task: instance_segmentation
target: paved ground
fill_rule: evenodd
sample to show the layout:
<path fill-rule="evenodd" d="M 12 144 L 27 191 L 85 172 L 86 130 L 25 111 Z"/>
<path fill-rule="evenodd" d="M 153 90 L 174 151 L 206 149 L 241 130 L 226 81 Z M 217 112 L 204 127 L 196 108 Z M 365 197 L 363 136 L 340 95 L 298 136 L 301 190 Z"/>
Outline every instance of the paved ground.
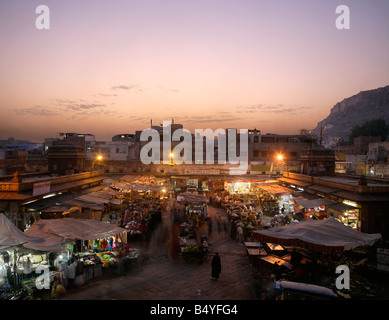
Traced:
<path fill-rule="evenodd" d="M 175 300 L 188 301 L 229 300 L 252 301 L 260 299 L 255 289 L 266 290 L 271 294 L 274 283 L 267 278 L 268 273 L 263 270 L 265 278 L 259 276 L 259 269 L 251 264 L 244 245 L 238 243 L 231 239 L 229 231 L 229 223 L 224 210 L 210 206 L 208 213 L 212 217 L 213 225 L 212 231 L 208 237 L 211 254 L 217 251 L 221 257 L 222 269 L 219 280 L 215 281 L 211 280 L 211 256 L 201 264 L 197 262 L 185 262 L 182 256 L 178 254 L 178 227 L 174 227 L 172 215 L 168 212 L 164 212 L 162 222 L 153 233 L 149 241 L 132 242 L 132 246 L 140 250 L 141 260 L 123 275 L 118 275 L 114 268 L 105 271 L 104 277 L 91 280 L 84 285 L 66 293 L 60 300 L 123 300 L 140 301 Z M 351 286 L 358 299 L 372 299 L 385 300 L 389 299 L 389 279 L 373 281 L 367 280 L 357 274 L 353 274 Z M 227 230 L 217 224 L 218 217 L 222 217 L 227 226 Z M 202 230 L 201 234 L 206 234 L 208 230 Z"/>
<path fill-rule="evenodd" d="M 213 227 L 208 239 L 210 245 L 211 253 L 218 250 L 222 263 L 222 272 L 218 281 L 211 280 L 211 256 L 201 264 L 197 262 L 185 262 L 181 256 L 177 254 L 177 248 L 175 240 L 177 239 L 177 230 L 173 227 L 171 212 L 164 213 L 163 221 L 153 233 L 152 238 L 147 242 L 137 242 L 132 245 L 139 248 L 144 262 L 140 262 L 124 275 L 108 276 L 101 279 L 94 279 L 86 284 L 71 291 L 60 299 L 65 300 L 196 300 L 253 300 L 258 299 L 255 293 L 255 277 L 257 270 L 251 265 L 244 246 L 232 240 L 228 230 L 218 226 L 216 217 L 220 216 L 228 223 L 224 210 L 209 206 L 209 213 L 213 222 Z"/>

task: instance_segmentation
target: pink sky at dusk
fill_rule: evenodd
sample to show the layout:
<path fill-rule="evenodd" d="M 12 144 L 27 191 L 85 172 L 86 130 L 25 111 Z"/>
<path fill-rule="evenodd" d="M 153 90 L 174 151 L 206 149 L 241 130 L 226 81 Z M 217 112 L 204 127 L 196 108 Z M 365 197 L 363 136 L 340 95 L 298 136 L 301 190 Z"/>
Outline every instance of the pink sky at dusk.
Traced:
<path fill-rule="evenodd" d="M 260 0 L 183 0 L 54 1 L 0 0 L 0 139 L 11 137 L 39 142 L 60 132 L 94 133 L 97 140 L 110 140 L 114 134 L 130 133 L 147 128 L 152 118 L 154 124 L 173 119 L 189 130 L 212 128 L 260 129 L 264 133 L 294 134 L 303 128 L 312 129 L 329 114 L 331 108 L 338 102 L 361 91 L 389 85 L 389 2 L 385 0 L 364 1 Z M 337 5 L 349 5 L 351 16 L 351 30 L 338 30 L 335 25 Z M 50 30 L 37 30 L 35 8 L 42 3 L 50 8 Z"/>

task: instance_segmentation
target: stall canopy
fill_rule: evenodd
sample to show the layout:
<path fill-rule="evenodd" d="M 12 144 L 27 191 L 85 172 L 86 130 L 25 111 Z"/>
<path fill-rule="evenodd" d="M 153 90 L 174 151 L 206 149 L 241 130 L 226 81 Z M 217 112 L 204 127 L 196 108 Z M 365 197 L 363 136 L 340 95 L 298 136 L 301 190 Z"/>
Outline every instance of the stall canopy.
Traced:
<path fill-rule="evenodd" d="M 357 231 L 345 225 L 331 216 L 330 218 L 322 220 L 309 220 L 280 227 L 255 231 L 253 233 L 254 238 L 258 241 L 272 242 L 287 246 L 293 246 L 305 248 L 310 250 L 328 253 L 340 253 L 346 250 L 350 250 L 362 246 L 371 246 L 381 238 L 381 234 L 368 234 Z"/>
<path fill-rule="evenodd" d="M 4 251 L 22 248 L 37 251 L 51 252 L 54 251 L 61 251 L 63 247 L 65 241 L 61 238 L 54 235 L 50 235 L 46 237 L 38 236 L 31 235 L 21 231 L 2 213 L 0 213 L 0 252 Z"/>
<path fill-rule="evenodd" d="M 278 197 L 284 195 L 289 195 L 293 193 L 293 190 L 277 185 L 272 185 L 264 186 L 260 185 L 259 188 L 271 194 L 276 197 Z"/>
<path fill-rule="evenodd" d="M 137 183 L 128 183 L 116 182 L 111 185 L 111 188 L 123 190 L 127 192 L 132 191 L 142 192 L 155 191 L 169 190 L 173 189 L 169 186 L 159 185 L 148 185 Z"/>
<path fill-rule="evenodd" d="M 114 195 L 119 193 L 111 189 L 107 189 L 105 190 L 101 190 L 82 195 L 80 196 L 63 202 L 64 205 L 76 206 L 81 207 L 86 207 L 90 209 L 99 211 L 103 209 L 105 204 L 109 204 L 108 203 L 120 205 L 121 203 L 120 199 L 113 198 Z"/>
<path fill-rule="evenodd" d="M 177 196 L 177 200 L 178 202 L 191 203 L 195 202 L 206 203 L 208 200 L 206 196 L 202 194 L 196 193 L 184 192 Z"/>
<path fill-rule="evenodd" d="M 334 210 L 338 212 L 344 212 L 350 210 L 355 210 L 356 208 L 343 203 L 339 203 L 334 203 L 328 206 L 328 208 Z"/>
<path fill-rule="evenodd" d="M 324 198 L 311 199 L 307 199 L 302 197 L 297 197 L 292 199 L 296 204 L 308 209 L 311 209 L 317 207 L 332 205 L 334 204 L 334 202 L 326 199 Z"/>
<path fill-rule="evenodd" d="M 31 227 L 26 231 L 29 235 L 36 236 L 41 236 L 45 237 L 49 235 L 54 235 L 65 239 L 93 240 L 106 238 L 112 236 L 121 235 L 121 240 L 126 243 L 126 236 L 127 232 L 126 229 L 115 226 L 101 221 L 88 219 L 62 218 L 64 219 L 50 219 L 44 220 L 42 219 L 33 223 Z"/>

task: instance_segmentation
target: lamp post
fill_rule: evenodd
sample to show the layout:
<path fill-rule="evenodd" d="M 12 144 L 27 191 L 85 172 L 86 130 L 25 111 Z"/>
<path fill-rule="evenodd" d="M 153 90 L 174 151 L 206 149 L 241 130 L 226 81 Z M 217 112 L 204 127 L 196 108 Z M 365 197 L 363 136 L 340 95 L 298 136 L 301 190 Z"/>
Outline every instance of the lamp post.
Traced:
<path fill-rule="evenodd" d="M 285 157 L 281 154 L 278 154 L 277 157 L 277 161 L 278 159 L 279 163 L 283 163 L 288 176 L 289 178 L 289 175 L 287 163 L 286 159 L 283 158 Z"/>
<path fill-rule="evenodd" d="M 170 165 L 174 165 L 173 159 L 174 155 L 172 151 L 170 154 L 170 158 L 171 160 Z"/>
<path fill-rule="evenodd" d="M 96 161 L 100 161 L 104 158 L 103 157 L 102 155 L 99 155 L 93 160 L 91 169 L 91 173 L 93 173 L 95 164 Z"/>

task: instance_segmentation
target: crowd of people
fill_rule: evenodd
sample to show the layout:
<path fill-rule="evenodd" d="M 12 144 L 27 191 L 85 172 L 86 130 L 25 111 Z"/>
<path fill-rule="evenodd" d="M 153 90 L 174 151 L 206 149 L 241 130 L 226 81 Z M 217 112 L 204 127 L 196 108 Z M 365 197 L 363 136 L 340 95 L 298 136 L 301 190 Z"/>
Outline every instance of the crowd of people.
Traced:
<path fill-rule="evenodd" d="M 109 222 L 115 224 L 118 226 L 127 229 L 128 235 L 128 239 L 147 239 L 150 233 L 161 220 L 162 211 L 166 209 L 166 200 L 155 197 L 147 197 L 143 198 L 139 198 L 132 200 L 127 200 L 123 203 L 119 212 L 114 211 L 109 214 Z"/>

